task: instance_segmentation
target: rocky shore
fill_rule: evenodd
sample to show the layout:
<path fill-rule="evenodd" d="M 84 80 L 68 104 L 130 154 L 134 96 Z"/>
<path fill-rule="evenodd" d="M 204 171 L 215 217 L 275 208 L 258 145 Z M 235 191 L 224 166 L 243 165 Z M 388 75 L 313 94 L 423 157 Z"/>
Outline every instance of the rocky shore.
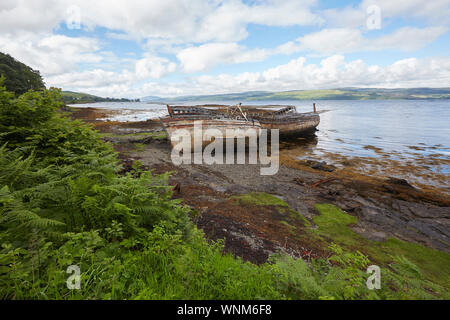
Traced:
<path fill-rule="evenodd" d="M 407 180 L 386 176 L 366 176 L 360 172 L 349 173 L 349 168 L 343 170 L 321 161 L 311 160 L 299 160 L 290 156 L 289 151 L 293 141 L 282 142 L 280 148 L 280 167 L 278 173 L 272 176 L 260 176 L 260 165 L 173 165 L 170 156 L 171 149 L 164 131 L 157 119 L 143 122 L 117 122 L 99 121 L 108 111 L 89 108 L 70 109 L 70 116 L 93 124 L 100 132 L 104 140 L 113 144 L 124 164 L 124 171 L 130 170 L 134 161 L 139 161 L 140 165 L 157 173 L 172 172 L 170 184 L 174 186 L 174 196 L 195 210 L 194 220 L 210 240 L 224 239 L 226 250 L 251 262 L 262 263 L 274 252 L 281 251 L 306 260 L 328 254 L 326 241 L 310 238 L 304 228 L 315 228 L 315 219 L 318 215 L 317 204 L 333 204 L 357 219 L 357 223 L 350 225 L 351 229 L 362 238 L 382 243 L 388 239 L 394 238 L 450 253 L 450 201 L 447 194 L 436 189 L 422 189 L 411 185 Z M 354 248 L 364 252 L 365 248 Z"/>

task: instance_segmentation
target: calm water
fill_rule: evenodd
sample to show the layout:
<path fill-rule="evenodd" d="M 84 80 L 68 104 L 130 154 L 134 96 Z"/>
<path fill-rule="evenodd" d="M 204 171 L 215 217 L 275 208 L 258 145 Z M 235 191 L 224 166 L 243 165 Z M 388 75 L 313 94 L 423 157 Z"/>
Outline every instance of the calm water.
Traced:
<path fill-rule="evenodd" d="M 411 153 L 432 154 L 438 154 L 445 158 L 450 156 L 450 100 L 433 101 L 429 100 L 371 100 L 365 101 L 343 100 L 326 100 L 316 102 L 317 110 L 331 110 L 322 114 L 318 132 L 317 149 L 349 155 L 374 156 L 374 150 L 363 148 L 369 145 L 381 149 L 385 152 L 394 152 L 407 155 Z M 139 121 L 163 116 L 167 114 L 166 105 L 138 102 L 140 103 L 101 103 L 77 105 L 77 107 L 89 107 L 122 110 L 120 114 L 110 118 L 111 120 L 126 121 Z M 307 112 L 312 111 L 312 101 L 259 101 L 255 102 L 244 102 L 248 105 L 281 104 L 296 105 L 299 112 Z M 195 102 L 189 101 L 189 105 L 205 104 L 205 102 Z M 222 104 L 232 104 L 237 102 L 227 101 Z M 217 102 L 210 103 L 221 104 Z"/>
<path fill-rule="evenodd" d="M 364 146 L 373 146 L 387 152 L 395 152 L 405 156 L 411 153 L 434 154 L 440 154 L 444 157 L 449 157 L 450 153 L 450 100 L 440 101 L 423 100 L 419 101 L 401 100 L 393 100 L 389 101 L 323 101 L 318 104 L 319 109 L 326 109 L 331 111 L 321 114 L 321 122 L 319 126 L 317 146 L 327 151 L 338 152 L 351 155 L 355 152 L 359 155 L 373 155 L 374 151 L 365 149 Z M 300 108 L 306 110 L 310 107 Z"/>

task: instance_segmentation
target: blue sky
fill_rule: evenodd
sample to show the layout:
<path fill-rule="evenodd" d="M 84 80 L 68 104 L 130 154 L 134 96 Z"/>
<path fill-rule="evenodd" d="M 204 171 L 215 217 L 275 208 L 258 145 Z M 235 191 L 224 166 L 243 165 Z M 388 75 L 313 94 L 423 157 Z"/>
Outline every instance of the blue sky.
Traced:
<path fill-rule="evenodd" d="M 367 0 L 357 1 L 274 0 L 248 1 L 232 0 L 228 1 L 176 0 L 156 1 L 130 0 L 126 1 L 110 0 L 89 1 L 77 0 L 4 0 L 0 5 L 0 51 L 5 52 L 41 71 L 47 85 L 104 96 L 123 97 L 140 97 L 149 95 L 168 96 L 238 92 L 254 90 L 274 91 L 349 87 L 450 87 L 450 36 L 449 32 L 450 0 L 418 1 Z"/>

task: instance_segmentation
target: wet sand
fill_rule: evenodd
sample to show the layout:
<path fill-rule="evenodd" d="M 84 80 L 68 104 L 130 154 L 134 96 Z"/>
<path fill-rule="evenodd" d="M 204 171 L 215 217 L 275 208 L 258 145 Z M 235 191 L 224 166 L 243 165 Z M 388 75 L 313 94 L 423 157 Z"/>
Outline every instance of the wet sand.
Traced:
<path fill-rule="evenodd" d="M 174 196 L 194 209 L 193 219 L 211 240 L 225 239 L 225 250 L 252 262 L 259 263 L 265 262 L 270 254 L 279 251 L 308 260 L 315 257 L 327 255 L 326 243 L 314 241 L 301 234 L 306 222 L 313 225 L 313 217 L 318 214 L 314 206 L 318 203 L 332 203 L 359 220 L 351 229 L 368 239 L 380 241 L 392 237 L 420 244 L 450 253 L 450 204 L 445 177 L 431 177 L 431 180 L 442 180 L 442 185 L 429 183 L 418 168 L 399 161 L 386 163 L 386 157 L 361 159 L 350 158 L 337 154 L 329 154 L 324 158 L 308 157 L 306 150 L 315 147 L 315 139 L 300 138 L 283 141 L 280 146 L 280 169 L 275 176 L 260 176 L 260 165 L 173 165 L 170 156 L 171 148 L 159 121 L 127 122 L 99 121 L 109 111 L 90 108 L 71 109 L 71 117 L 91 123 L 100 131 L 104 140 L 113 144 L 124 164 L 124 171 L 131 170 L 132 161 L 138 160 L 144 167 L 157 173 L 173 172 L 170 182 L 174 187 Z M 282 210 L 275 206 L 262 206 L 239 202 L 238 197 L 254 192 L 270 194 L 286 202 L 290 210 Z M 441 159 L 423 159 L 423 165 Z M 420 177 L 423 181 L 412 181 L 407 177 Z M 366 146 L 376 152 L 383 151 Z"/>

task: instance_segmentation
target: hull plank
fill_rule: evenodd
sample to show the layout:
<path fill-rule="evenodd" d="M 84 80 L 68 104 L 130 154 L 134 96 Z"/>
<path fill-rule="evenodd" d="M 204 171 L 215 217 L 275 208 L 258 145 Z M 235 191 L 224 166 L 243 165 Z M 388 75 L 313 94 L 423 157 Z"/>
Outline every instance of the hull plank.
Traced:
<path fill-rule="evenodd" d="M 320 123 L 320 119 L 319 115 L 313 115 L 305 117 L 297 117 L 293 119 L 280 120 L 276 119 L 270 120 L 271 119 L 266 120 L 261 119 L 259 120 L 262 128 L 267 129 L 279 129 L 280 134 L 300 134 L 314 131 L 319 124 Z"/>

